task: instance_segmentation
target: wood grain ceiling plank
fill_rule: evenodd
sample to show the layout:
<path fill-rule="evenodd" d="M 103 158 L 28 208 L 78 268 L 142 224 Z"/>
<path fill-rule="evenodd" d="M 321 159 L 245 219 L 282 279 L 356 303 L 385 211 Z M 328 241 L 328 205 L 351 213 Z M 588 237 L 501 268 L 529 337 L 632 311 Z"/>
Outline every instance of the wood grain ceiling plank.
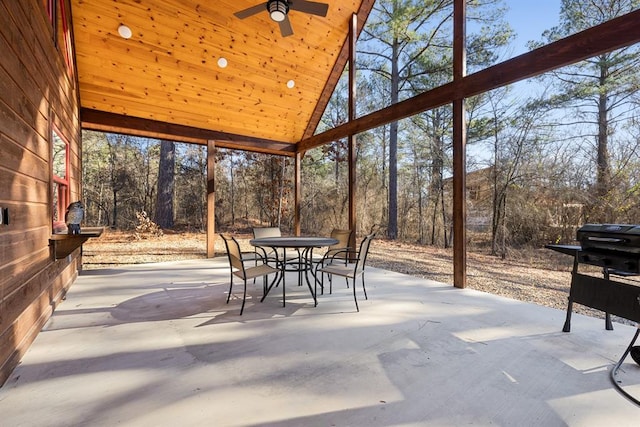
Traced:
<path fill-rule="evenodd" d="M 265 48 L 272 52 L 276 49 L 283 53 L 279 56 L 286 59 L 276 64 L 279 67 L 286 67 L 289 62 L 289 56 L 296 53 L 296 51 L 301 45 L 308 49 L 316 45 L 314 49 L 321 53 L 327 50 L 323 45 L 330 45 L 335 42 L 330 40 L 324 32 L 316 39 L 317 43 L 301 43 L 297 42 L 291 45 L 291 51 L 286 49 L 282 50 L 279 44 L 274 44 L 274 41 L 266 40 L 264 44 L 257 44 L 255 53 L 260 56 L 264 55 Z M 160 25 L 156 23 L 157 19 L 155 19 L 153 24 L 157 28 L 162 29 L 166 28 L 163 34 L 159 29 L 157 34 L 162 35 L 156 44 L 159 49 L 164 50 L 175 49 L 177 46 L 167 46 L 160 40 L 175 40 L 176 32 L 181 31 L 186 31 L 185 35 L 192 29 L 196 27 L 196 25 L 180 28 L 174 25 L 171 29 L 169 25 Z M 207 40 L 208 28 L 204 27 L 204 34 L 199 33 L 192 37 L 186 37 L 185 40 L 179 40 L 186 46 L 194 46 Z M 96 17 L 99 22 L 90 22 L 91 16 L 87 14 L 82 17 L 89 24 L 95 26 L 103 25 L 104 16 L 101 15 Z M 111 25 L 111 34 L 115 34 L 119 20 L 112 20 Z M 221 46 L 219 34 L 214 36 L 215 43 L 209 44 L 212 46 Z M 143 21 L 136 23 L 141 27 L 147 24 L 147 17 L 143 17 Z M 313 18 L 319 21 L 312 27 L 323 27 L 317 23 L 323 23 L 323 20 L 319 18 Z M 235 38 L 234 33 L 228 32 L 229 36 Z M 171 23 L 176 21 L 172 16 L 171 19 Z M 136 25 L 130 25 L 135 29 Z M 251 29 L 255 34 L 255 28 Z M 229 42 L 235 42 L 231 38 Z M 341 40 L 340 36 L 336 40 Z M 148 44 L 154 44 L 149 41 Z"/>
<path fill-rule="evenodd" d="M 223 109 L 226 113 L 233 112 L 244 113 L 247 108 L 247 99 L 243 97 L 222 97 L 215 93 L 209 93 L 205 90 L 191 89 L 187 85 L 178 87 L 172 91 L 163 90 L 159 91 L 150 90 L 147 86 L 137 85 L 135 81 L 114 82 L 107 77 L 95 76 L 83 85 L 81 95 L 86 102 L 92 94 L 108 94 L 112 97 L 117 98 L 121 103 L 125 103 L 129 100 L 138 101 L 146 100 L 155 105 L 161 105 L 165 103 L 185 103 L 200 109 L 209 110 L 209 114 L 215 114 L 216 109 Z M 300 120 L 304 118 L 304 113 L 299 110 L 292 109 L 290 104 L 283 100 L 271 104 L 261 103 L 260 99 L 253 99 L 252 110 L 266 114 L 266 109 L 275 114 L 283 120 Z M 307 107 L 311 109 L 313 100 L 302 100 L 295 103 L 301 109 L 307 101 Z"/>
<path fill-rule="evenodd" d="M 263 86 L 275 96 L 285 96 L 297 92 L 286 89 L 286 81 L 293 76 L 281 75 L 277 77 L 277 85 L 273 87 L 274 79 L 265 72 L 265 67 L 258 65 L 251 67 L 253 62 L 241 63 L 230 62 L 228 69 L 221 70 L 211 65 L 205 65 L 200 62 L 183 61 L 133 45 L 126 54 L 119 54 L 118 50 L 105 46 L 89 54 L 85 53 L 79 55 L 80 60 L 79 73 L 84 77 L 98 72 L 102 74 L 107 69 L 111 69 L 120 74 L 130 74 L 135 78 L 146 78 L 144 74 L 136 75 L 136 73 L 152 73 L 165 75 L 183 79 L 190 75 L 192 80 L 201 80 L 208 86 L 220 86 L 226 89 L 231 85 L 245 86 L 249 83 L 255 86 Z M 313 66 L 301 68 L 303 77 L 297 79 L 297 91 L 314 92 L 318 90 L 315 84 L 323 83 L 312 77 L 319 74 Z M 250 80 L 239 81 L 237 76 L 249 76 Z M 93 47 L 101 41 L 92 41 Z"/>
<path fill-rule="evenodd" d="M 289 140 L 286 136 L 300 132 L 295 127 L 301 126 L 295 121 L 272 120 L 259 116 L 248 116 L 244 114 L 236 114 L 228 111 L 224 114 L 215 116 L 198 114 L 200 110 L 176 103 L 170 109 L 163 107 L 155 107 L 152 103 L 128 101 L 127 103 L 113 103 L 104 99 L 98 94 L 95 99 L 87 100 L 87 108 L 130 116 L 174 123 L 180 123 L 186 125 L 205 129 L 228 132 L 236 134 L 278 140 L 294 143 L 298 140 Z M 258 128 L 259 132 L 252 130 Z"/>
<path fill-rule="evenodd" d="M 246 41 L 238 40 L 237 33 L 224 29 L 209 28 L 207 23 L 195 23 L 191 25 L 176 25 L 180 20 L 173 16 L 165 16 L 159 15 L 152 19 L 151 28 L 155 31 L 147 31 L 150 35 L 146 37 L 136 33 L 136 28 L 142 28 L 149 27 L 149 17 L 141 16 L 134 20 L 130 18 L 127 23 L 134 31 L 134 36 L 131 41 L 137 39 L 150 46 L 154 46 L 160 51 L 171 51 L 179 49 L 195 49 L 200 46 L 204 52 L 206 46 L 213 47 L 216 51 L 208 53 L 215 54 L 226 45 L 229 50 L 237 49 L 233 44 L 239 44 L 242 49 L 241 55 L 250 56 L 244 49 L 251 48 Z M 329 31 L 314 31 L 313 44 L 306 38 L 302 43 L 298 40 L 285 44 L 288 40 L 281 38 L 274 40 L 265 39 L 255 32 L 255 27 L 251 27 L 252 32 L 246 38 L 254 37 L 254 43 L 256 57 L 264 56 L 265 50 L 276 59 L 280 57 L 282 61 L 274 63 L 280 69 L 291 64 L 289 58 L 300 50 L 301 45 L 303 49 L 317 51 L 318 56 L 327 54 L 328 47 L 333 46 L 335 51 L 336 43 L 340 43 L 343 35 L 331 30 L 331 26 L 322 24 L 326 20 L 314 17 L 309 19 L 308 25 L 312 28 L 325 28 Z M 94 15 L 86 14 L 81 17 L 88 27 L 101 27 L 104 23 L 105 15 Z M 110 34 L 116 37 L 117 25 L 126 18 L 119 20 L 113 19 L 110 24 Z M 190 55 L 196 55 L 200 52 L 191 50 Z M 327 36 L 334 35 L 333 39 Z"/>
<path fill-rule="evenodd" d="M 297 92 L 304 91 L 306 96 L 315 96 L 321 90 L 324 83 L 316 77 L 321 74 L 316 67 L 311 65 L 297 66 L 295 73 L 272 73 L 268 72 L 269 65 L 256 63 L 252 61 L 238 62 L 229 57 L 229 66 L 225 69 L 219 69 L 212 57 L 207 63 L 202 60 L 192 61 L 192 57 L 181 58 L 167 55 L 161 52 L 155 52 L 136 46 L 131 47 L 125 54 L 121 54 L 116 50 L 111 50 L 109 46 L 105 46 L 91 55 L 85 56 L 79 66 L 79 72 L 84 76 L 96 73 L 103 73 L 105 69 L 140 79 L 149 78 L 145 73 L 149 73 L 152 79 L 155 75 L 171 76 L 189 81 L 199 81 L 203 86 L 212 87 L 219 87 L 225 91 L 235 88 L 239 91 L 245 88 L 253 86 L 263 87 L 265 92 L 277 97 L 293 95 Z M 287 89 L 286 82 L 290 79 L 296 80 L 297 90 L 293 91 Z"/>
<path fill-rule="evenodd" d="M 228 71 L 224 70 L 220 71 L 208 69 L 194 70 L 188 63 L 179 63 L 171 67 L 166 59 L 143 52 L 129 54 L 130 58 L 114 60 L 104 56 L 90 56 L 83 60 L 78 72 L 83 81 L 90 81 L 94 78 L 107 76 L 115 81 L 130 81 L 149 82 L 150 87 L 154 81 L 165 80 L 165 85 L 174 82 L 176 87 L 182 85 L 189 86 L 196 90 L 209 91 L 223 97 L 225 93 L 232 93 L 234 97 L 240 94 L 248 94 L 260 87 L 261 95 L 269 99 L 286 99 L 290 102 L 302 102 L 311 97 L 308 93 L 317 91 L 315 87 L 309 87 L 310 82 L 306 77 L 297 80 L 295 89 L 291 90 L 286 87 L 286 80 L 282 80 L 276 87 L 263 73 L 255 72 L 257 76 L 247 80 L 233 74 L 235 70 L 230 66 Z M 165 66 L 157 65 L 164 62 Z"/>

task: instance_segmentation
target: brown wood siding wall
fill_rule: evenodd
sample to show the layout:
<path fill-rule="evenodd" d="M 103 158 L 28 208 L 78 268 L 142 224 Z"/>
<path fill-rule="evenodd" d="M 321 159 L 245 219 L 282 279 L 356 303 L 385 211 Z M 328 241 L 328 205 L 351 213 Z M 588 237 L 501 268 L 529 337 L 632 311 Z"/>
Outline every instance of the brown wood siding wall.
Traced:
<path fill-rule="evenodd" d="M 76 277 L 80 264 L 79 251 L 64 259 L 55 261 L 48 246 L 52 225 L 51 148 L 51 127 L 52 121 L 70 144 L 70 200 L 80 199 L 80 178 L 81 168 L 79 107 L 74 83 L 68 75 L 62 56 L 55 47 L 53 32 L 41 0 L 2 1 L 0 5 L 0 116 L 0 206 L 9 209 L 9 225 L 0 225 L 0 385 L 5 381 Z"/>

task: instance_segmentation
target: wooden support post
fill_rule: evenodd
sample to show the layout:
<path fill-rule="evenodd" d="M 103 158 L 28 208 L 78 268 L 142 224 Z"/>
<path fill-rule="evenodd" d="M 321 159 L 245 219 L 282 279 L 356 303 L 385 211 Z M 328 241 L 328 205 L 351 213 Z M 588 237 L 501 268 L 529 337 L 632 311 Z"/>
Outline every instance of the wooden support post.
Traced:
<path fill-rule="evenodd" d="M 356 210 L 356 157 L 355 153 L 356 141 L 356 136 L 352 132 L 348 137 L 348 184 L 349 188 L 348 213 L 348 228 L 354 231 L 351 235 L 349 244 L 352 248 L 356 248 L 356 233 L 357 229 Z M 357 13 L 352 15 L 349 37 L 349 59 L 348 63 L 349 71 L 348 79 L 349 89 L 349 112 L 349 121 L 354 120 L 356 116 L 356 86 L 355 82 L 356 76 L 355 61 L 357 34 Z"/>
<path fill-rule="evenodd" d="M 467 250 L 466 243 L 466 138 L 465 107 L 464 98 L 453 99 L 453 226 L 454 242 L 453 247 L 454 287 L 465 288 L 466 284 L 466 254 Z M 465 78 L 466 72 L 466 48 L 465 44 L 466 34 L 465 20 L 466 16 L 466 0 L 454 0 L 454 59 L 453 63 L 454 81 Z"/>
<path fill-rule="evenodd" d="M 453 240 L 454 286 L 463 289 L 466 285 L 466 185 L 466 139 L 464 133 L 465 126 L 464 121 L 464 100 L 456 100 L 454 103 L 454 127 L 453 132 L 454 136 L 453 151 Z"/>
<path fill-rule="evenodd" d="M 295 170 L 294 185 L 294 234 L 299 237 L 301 232 L 300 215 L 300 205 L 302 197 L 301 194 L 301 159 L 302 157 L 300 152 L 295 154 L 294 166 Z"/>
<path fill-rule="evenodd" d="M 215 243 L 216 239 L 215 226 L 215 141 L 211 140 L 208 140 L 207 149 L 207 257 L 212 259 L 215 255 Z"/>

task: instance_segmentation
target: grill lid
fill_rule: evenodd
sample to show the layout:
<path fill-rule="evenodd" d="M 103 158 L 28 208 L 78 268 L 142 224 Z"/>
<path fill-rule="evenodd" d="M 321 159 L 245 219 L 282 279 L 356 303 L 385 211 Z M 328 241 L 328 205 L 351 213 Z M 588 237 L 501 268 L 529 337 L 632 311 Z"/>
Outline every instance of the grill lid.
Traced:
<path fill-rule="evenodd" d="M 577 230 L 577 239 L 581 244 L 583 250 L 598 250 L 615 251 L 633 253 L 640 253 L 640 225 L 618 224 L 586 224 Z"/>

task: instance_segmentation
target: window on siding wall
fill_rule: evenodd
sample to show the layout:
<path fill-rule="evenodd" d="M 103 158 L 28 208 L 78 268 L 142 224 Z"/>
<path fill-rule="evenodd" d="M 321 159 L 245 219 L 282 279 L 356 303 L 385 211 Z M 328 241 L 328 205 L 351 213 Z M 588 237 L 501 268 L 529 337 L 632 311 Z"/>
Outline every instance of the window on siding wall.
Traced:
<path fill-rule="evenodd" d="M 55 0 L 42 0 L 42 3 L 44 7 L 50 22 L 53 26 L 55 14 Z"/>
<path fill-rule="evenodd" d="M 69 162 L 69 149 L 68 144 L 54 128 L 52 134 L 52 156 L 53 178 L 53 216 L 54 230 L 57 228 L 55 223 L 64 223 L 65 212 L 69 202 L 69 182 L 68 178 Z"/>
<path fill-rule="evenodd" d="M 74 72 L 73 61 L 73 50 L 70 27 L 69 16 L 66 6 L 66 0 L 60 0 L 56 1 L 52 0 L 55 4 L 55 9 L 57 18 L 56 29 L 56 42 L 59 49 L 62 54 L 71 81 L 73 81 Z"/>

